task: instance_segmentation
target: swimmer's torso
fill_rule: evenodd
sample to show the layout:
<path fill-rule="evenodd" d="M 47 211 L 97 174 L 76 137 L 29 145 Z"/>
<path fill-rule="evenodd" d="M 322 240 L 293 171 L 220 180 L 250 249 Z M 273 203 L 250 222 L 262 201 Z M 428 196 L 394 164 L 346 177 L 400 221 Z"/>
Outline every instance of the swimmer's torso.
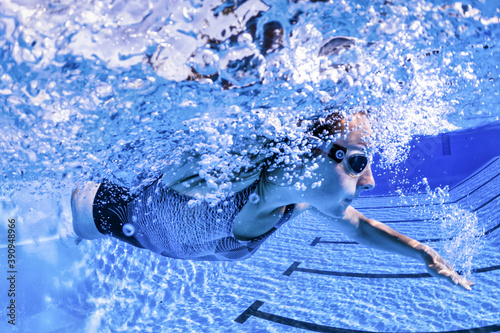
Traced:
<path fill-rule="evenodd" d="M 180 193 L 164 186 L 161 181 L 156 181 L 138 196 L 124 204 L 108 207 L 103 207 L 98 211 L 111 211 L 109 222 L 100 218 L 103 231 L 137 246 L 143 247 L 166 256 L 174 258 L 197 260 L 230 260 L 243 259 L 252 255 L 268 237 L 284 223 L 292 217 L 294 210 L 294 205 L 290 205 L 283 209 L 280 215 L 267 221 L 268 227 L 262 232 L 254 231 L 259 237 L 237 237 L 244 240 L 238 240 L 233 233 L 233 224 L 235 220 L 244 220 L 244 223 L 252 223 L 252 217 L 248 213 L 238 216 L 241 211 L 252 212 L 253 203 L 249 201 L 249 197 L 256 189 L 258 181 L 221 202 L 215 205 L 204 202 L 193 203 L 192 197 Z M 133 226 L 136 232 L 131 236 L 118 235 L 120 229 L 116 225 L 122 226 L 127 223 Z M 114 230 L 106 230 L 106 226 L 115 225 Z"/>

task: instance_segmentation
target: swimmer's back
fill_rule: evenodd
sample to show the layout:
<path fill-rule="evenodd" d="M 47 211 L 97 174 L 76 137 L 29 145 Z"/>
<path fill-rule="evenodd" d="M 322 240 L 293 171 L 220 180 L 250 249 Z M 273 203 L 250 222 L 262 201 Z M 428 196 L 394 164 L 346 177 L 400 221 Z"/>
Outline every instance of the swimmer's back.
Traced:
<path fill-rule="evenodd" d="M 180 164 L 170 166 L 164 169 L 162 173 L 162 184 L 180 193 L 191 197 L 202 196 L 202 197 L 214 192 L 214 186 L 208 183 L 206 178 L 200 177 L 200 158 L 191 157 Z M 264 159 L 255 159 L 256 167 L 251 169 L 239 172 L 233 179 L 229 179 L 230 184 L 230 188 L 225 189 L 225 193 L 237 193 L 249 187 L 258 180 L 261 172 L 261 167 L 257 166 L 262 163 Z"/>

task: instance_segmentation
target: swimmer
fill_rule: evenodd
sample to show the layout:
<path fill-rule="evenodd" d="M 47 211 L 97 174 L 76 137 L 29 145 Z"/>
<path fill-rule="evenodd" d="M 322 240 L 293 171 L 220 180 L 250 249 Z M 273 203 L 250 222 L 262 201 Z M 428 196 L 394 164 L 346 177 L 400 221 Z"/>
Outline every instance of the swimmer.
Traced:
<path fill-rule="evenodd" d="M 337 114 L 333 114 L 315 125 L 310 131 L 311 137 L 320 142 L 304 160 L 304 164 L 298 167 L 292 178 L 282 181 L 291 172 L 282 167 L 271 169 L 262 168 L 239 178 L 231 190 L 232 196 L 214 205 L 204 201 L 192 205 L 193 197 L 209 193 L 209 187 L 196 172 L 196 162 L 187 163 L 174 171 L 165 173 L 157 180 L 137 195 L 131 195 L 128 190 L 107 181 L 100 183 L 88 182 L 82 190 L 76 189 L 72 196 L 73 227 L 77 236 L 84 239 L 96 239 L 109 235 L 140 248 L 144 248 L 171 258 L 195 260 L 236 260 L 250 257 L 270 235 L 286 222 L 309 210 L 326 217 L 332 227 L 344 233 L 352 239 L 364 245 L 402 255 L 422 261 L 430 274 L 470 290 L 473 283 L 457 273 L 438 253 L 428 246 L 402 234 L 382 223 L 366 217 L 350 205 L 363 191 L 372 189 L 375 185 L 371 169 L 371 156 L 367 144 L 371 131 L 367 115 L 359 112 L 350 121 Z M 303 170 L 314 170 L 309 178 L 300 176 Z M 300 182 L 306 186 L 305 190 L 293 184 Z"/>

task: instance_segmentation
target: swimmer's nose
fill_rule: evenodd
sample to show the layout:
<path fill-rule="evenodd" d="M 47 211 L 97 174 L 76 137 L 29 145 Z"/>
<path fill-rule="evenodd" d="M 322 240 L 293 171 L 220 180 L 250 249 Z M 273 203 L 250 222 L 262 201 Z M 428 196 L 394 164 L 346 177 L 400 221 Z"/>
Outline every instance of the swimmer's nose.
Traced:
<path fill-rule="evenodd" d="M 362 191 L 366 190 L 370 190 L 374 188 L 375 186 L 375 181 L 372 173 L 371 166 L 368 166 L 366 170 L 361 175 L 358 179 L 357 186 L 358 189 Z"/>

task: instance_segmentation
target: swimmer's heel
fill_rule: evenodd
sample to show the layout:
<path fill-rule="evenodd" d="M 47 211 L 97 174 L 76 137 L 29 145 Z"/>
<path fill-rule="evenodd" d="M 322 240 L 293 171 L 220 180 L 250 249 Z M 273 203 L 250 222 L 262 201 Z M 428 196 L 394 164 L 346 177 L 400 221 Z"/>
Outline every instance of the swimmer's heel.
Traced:
<path fill-rule="evenodd" d="M 104 235 L 98 230 L 94 221 L 93 212 L 93 202 L 100 185 L 99 183 L 91 182 L 87 182 L 81 191 L 77 187 L 73 192 L 71 200 L 71 204 L 73 219 L 73 229 L 77 236 L 83 239 L 88 239 L 90 240 L 104 237 Z"/>

